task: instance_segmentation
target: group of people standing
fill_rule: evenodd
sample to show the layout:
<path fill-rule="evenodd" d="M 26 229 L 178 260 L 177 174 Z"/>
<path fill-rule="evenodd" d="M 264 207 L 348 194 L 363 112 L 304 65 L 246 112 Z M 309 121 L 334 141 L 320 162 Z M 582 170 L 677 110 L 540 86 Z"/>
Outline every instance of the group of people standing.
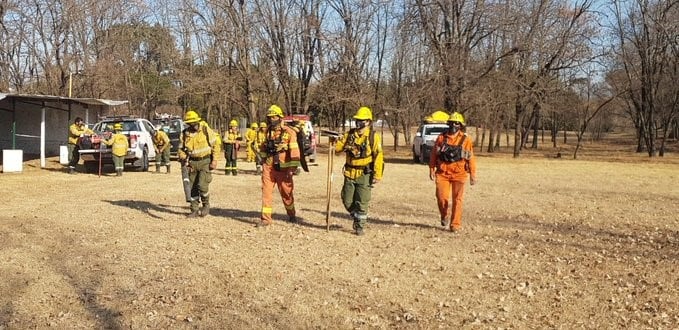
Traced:
<path fill-rule="evenodd" d="M 262 191 L 260 220 L 256 226 L 265 228 L 273 223 L 273 195 L 274 187 L 278 188 L 289 222 L 295 223 L 298 219 L 295 205 L 293 176 L 300 163 L 302 153 L 296 131 L 283 122 L 284 112 L 278 105 L 271 105 L 266 114 L 266 121 L 259 124 L 254 123 L 246 136 L 247 162 L 257 161 L 257 173 L 261 175 Z M 344 181 L 341 192 L 342 203 L 352 218 L 354 234 L 364 235 L 372 187 L 383 179 L 384 159 L 381 136 L 372 127 L 373 117 L 370 107 L 360 107 L 354 115 L 355 127 L 340 136 L 329 136 L 336 153 L 344 152 L 346 156 L 343 172 Z M 187 127 L 180 135 L 178 157 L 180 164 L 188 170 L 191 190 L 190 212 L 187 216 L 191 218 L 208 215 L 210 208 L 209 184 L 212 180 L 212 173 L 221 159 L 223 146 L 226 160 L 225 174 L 237 175 L 237 150 L 242 138 L 238 130 L 238 123 L 233 119 L 229 124 L 229 128 L 222 138 L 204 122 L 197 112 L 190 110 L 183 116 Z M 455 112 L 448 117 L 449 129 L 436 139 L 429 163 L 429 177 L 436 183 L 436 196 L 441 225 L 448 228 L 453 232 L 459 232 L 462 228 L 461 222 L 464 187 L 468 176 L 472 186 L 476 183 L 476 162 L 473 151 L 473 144 L 464 131 L 466 125 L 462 114 Z M 160 166 L 165 166 L 170 174 L 169 139 L 161 129 L 154 133 L 154 143 L 157 149 L 156 172 L 160 172 Z M 127 138 L 120 133 L 122 127 L 117 123 L 114 127 L 115 133 L 105 143 L 113 146 L 114 162 L 118 175 L 122 175 L 122 161 L 124 154 L 116 161 L 116 149 L 127 151 Z M 72 139 L 89 133 L 79 117 L 70 128 L 69 147 L 71 156 L 77 154 L 76 143 L 71 144 Z M 78 161 L 74 156 L 69 163 L 69 170 L 73 171 Z"/>

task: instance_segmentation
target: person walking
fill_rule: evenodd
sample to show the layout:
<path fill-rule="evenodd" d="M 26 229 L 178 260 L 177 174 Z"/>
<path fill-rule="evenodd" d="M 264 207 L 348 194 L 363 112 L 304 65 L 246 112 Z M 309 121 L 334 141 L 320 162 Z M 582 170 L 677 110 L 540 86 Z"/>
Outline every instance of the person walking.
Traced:
<path fill-rule="evenodd" d="M 166 166 L 166 173 L 169 174 L 171 173 L 170 154 L 171 145 L 169 137 L 161 128 L 159 125 L 153 132 L 153 136 L 152 138 L 156 151 L 155 164 L 156 168 L 155 173 L 161 173 L 160 170 L 161 166 Z"/>
<path fill-rule="evenodd" d="M 191 193 L 190 212 L 186 217 L 193 218 L 200 216 L 204 217 L 208 215 L 210 207 L 209 185 L 212 180 L 211 171 L 217 168 L 217 163 L 221 154 L 221 146 L 219 136 L 202 119 L 194 110 L 188 110 L 184 117 L 184 122 L 189 126 L 181 133 L 178 154 L 178 158 L 182 166 L 187 166 L 189 171 L 189 180 L 191 188 Z"/>
<path fill-rule="evenodd" d="M 267 116 L 268 127 L 267 129 L 266 138 L 258 148 L 266 152 L 262 167 L 262 206 L 260 222 L 257 227 L 267 226 L 273 223 L 272 214 L 273 192 L 274 186 L 277 186 L 283 201 L 288 217 L 288 222 L 297 222 L 293 191 L 294 189 L 293 174 L 298 166 L 300 166 L 300 152 L 295 132 L 282 121 L 284 116 L 281 108 L 274 104 L 268 109 Z"/>
<path fill-rule="evenodd" d="M 265 142 L 267 134 L 267 122 L 260 122 L 259 127 L 255 140 L 253 143 L 253 150 L 255 154 L 256 168 L 256 175 L 262 175 L 262 165 L 263 161 L 266 157 L 266 152 L 264 149 L 260 149 L 260 146 Z"/>
<path fill-rule="evenodd" d="M 470 185 L 476 184 L 476 161 L 473 150 L 473 142 L 464 131 L 465 121 L 462 114 L 455 112 L 449 116 L 447 123 L 449 127 L 447 131 L 439 135 L 435 141 L 434 147 L 430 156 L 429 165 L 430 172 L 429 177 L 436 183 L 436 197 L 440 215 L 440 222 L 443 227 L 449 227 L 451 231 L 455 233 L 462 230 L 461 220 L 464 189 L 465 183 L 468 175 L 470 180 Z"/>
<path fill-rule="evenodd" d="M 107 145 L 112 147 L 112 160 L 115 168 L 116 176 L 122 176 L 124 168 L 124 162 L 129 146 L 128 138 L 122 133 L 123 127 L 121 123 L 117 123 L 113 125 L 114 132 L 108 140 L 102 141 Z"/>
<path fill-rule="evenodd" d="M 335 152 L 343 152 L 347 155 L 343 170 L 344 181 L 341 193 L 341 198 L 345 208 L 351 215 L 353 222 L 353 228 L 357 236 L 363 235 L 368 216 L 369 203 L 371 198 L 371 190 L 374 184 L 379 183 L 383 176 L 384 163 L 381 136 L 375 132 L 372 126 L 373 118 L 371 108 L 361 106 L 353 117 L 356 124 L 356 128 L 351 129 L 338 140 L 335 146 Z"/>
<path fill-rule="evenodd" d="M 69 174 L 76 174 L 76 167 L 79 162 L 80 158 L 79 151 L 79 139 L 91 134 L 95 133 L 85 125 L 83 119 L 80 117 L 76 117 L 73 124 L 69 125 L 69 133 L 67 149 L 68 150 L 69 170 Z"/>
<path fill-rule="evenodd" d="M 241 135 L 238 129 L 238 122 L 235 120 L 231 120 L 229 124 L 229 129 L 225 132 L 222 140 L 224 145 L 224 152 L 226 161 L 225 168 L 225 175 L 237 175 L 237 152 L 240 146 L 240 141 L 242 141 Z"/>
<path fill-rule="evenodd" d="M 247 130 L 245 138 L 246 142 L 246 162 L 251 162 L 255 161 L 255 154 L 254 145 L 258 132 L 258 125 L 256 122 L 251 124 L 251 127 Z"/>

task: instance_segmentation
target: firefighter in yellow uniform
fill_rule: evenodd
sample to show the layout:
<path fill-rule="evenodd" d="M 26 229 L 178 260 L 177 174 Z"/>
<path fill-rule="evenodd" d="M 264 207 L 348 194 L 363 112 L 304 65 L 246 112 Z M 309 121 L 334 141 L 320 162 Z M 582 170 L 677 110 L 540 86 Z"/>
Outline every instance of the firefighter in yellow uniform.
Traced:
<path fill-rule="evenodd" d="M 259 148 L 265 142 L 267 134 L 267 122 L 260 122 L 259 127 L 253 146 L 255 154 L 256 168 L 256 175 L 262 175 L 262 165 L 263 161 L 266 157 L 266 150 Z"/>
<path fill-rule="evenodd" d="M 156 150 L 156 154 L 155 163 L 156 169 L 155 173 L 160 173 L 160 166 L 166 166 L 166 173 L 170 175 L 170 151 L 171 145 L 170 140 L 167 134 L 159 127 L 154 131 L 152 139 Z"/>
<path fill-rule="evenodd" d="M 102 141 L 107 145 L 112 147 L 112 157 L 113 163 L 115 168 L 116 176 L 121 176 L 124 168 L 124 161 L 129 147 L 129 143 L 127 138 L 122 132 L 123 128 L 121 123 L 116 123 L 113 128 L 114 128 L 114 133 L 108 140 Z"/>
<path fill-rule="evenodd" d="M 184 130 L 180 136 L 178 155 L 179 160 L 182 166 L 187 166 L 189 171 L 189 180 L 191 188 L 191 197 L 189 218 L 203 217 L 208 215 L 210 207 L 209 198 L 209 185 L 212 180 L 211 171 L 216 169 L 221 153 L 221 146 L 219 135 L 212 130 L 201 118 L 195 111 L 190 110 L 185 114 L 184 121 L 188 127 Z"/>
<path fill-rule="evenodd" d="M 250 128 L 247 130 L 245 138 L 246 142 L 246 162 L 252 162 L 256 160 L 255 153 L 255 148 L 254 144 L 257 136 L 258 130 L 258 123 L 252 123 Z"/>
<path fill-rule="evenodd" d="M 79 144 L 78 146 L 79 139 L 87 135 L 93 134 L 93 131 L 86 126 L 82 118 L 76 117 L 73 124 L 69 126 L 68 149 L 69 171 L 70 174 L 75 174 L 76 165 L 77 165 L 80 159 L 79 150 Z"/>
<path fill-rule="evenodd" d="M 258 147 L 266 152 L 262 167 L 263 168 L 262 179 L 262 202 L 261 221 L 257 226 L 269 226 L 272 222 L 272 207 L 274 186 L 277 186 L 280 193 L 288 216 L 288 220 L 293 223 L 297 221 L 293 192 L 294 187 L 293 180 L 293 173 L 300 164 L 300 152 L 296 136 L 296 132 L 282 122 L 284 116 L 282 109 L 276 105 L 272 105 L 268 110 L 267 115 L 268 127 L 265 141 Z"/>
<path fill-rule="evenodd" d="M 223 141 L 225 158 L 226 159 L 225 170 L 225 175 L 229 175 L 231 174 L 235 176 L 237 175 L 237 152 L 240 146 L 240 141 L 242 141 L 241 135 L 238 129 L 238 122 L 235 120 L 231 120 L 229 124 L 229 128 L 224 134 L 222 141 Z"/>
<path fill-rule="evenodd" d="M 382 180 L 384 164 L 381 136 L 375 132 L 372 126 L 372 111 L 367 107 L 361 107 L 353 117 L 356 123 L 356 127 L 346 132 L 335 145 L 335 152 L 346 152 L 346 161 L 344 167 L 344 181 L 341 196 L 345 209 L 349 212 L 353 220 L 353 227 L 356 235 L 363 235 L 368 212 L 372 186 Z"/>

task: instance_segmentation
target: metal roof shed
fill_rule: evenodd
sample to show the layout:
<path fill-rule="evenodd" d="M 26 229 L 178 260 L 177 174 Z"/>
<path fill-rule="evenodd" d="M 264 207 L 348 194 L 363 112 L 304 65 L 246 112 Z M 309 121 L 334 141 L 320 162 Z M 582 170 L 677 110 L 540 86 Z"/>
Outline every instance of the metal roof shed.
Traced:
<path fill-rule="evenodd" d="M 27 154 L 40 154 L 41 168 L 46 166 L 45 157 L 59 155 L 59 146 L 67 144 L 68 127 L 77 116 L 83 118 L 87 124 L 92 124 L 101 116 L 105 115 L 112 107 L 126 104 L 128 101 L 123 101 L 89 98 L 73 98 L 45 95 L 11 94 L 0 93 L 0 149 L 21 149 Z"/>

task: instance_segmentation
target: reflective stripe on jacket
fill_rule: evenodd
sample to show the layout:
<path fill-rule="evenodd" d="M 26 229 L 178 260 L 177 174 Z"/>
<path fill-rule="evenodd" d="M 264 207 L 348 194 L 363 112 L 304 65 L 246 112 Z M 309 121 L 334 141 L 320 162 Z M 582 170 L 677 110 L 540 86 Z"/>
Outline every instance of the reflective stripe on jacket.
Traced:
<path fill-rule="evenodd" d="M 344 176 L 351 179 L 355 179 L 363 175 L 365 167 L 373 162 L 374 178 L 380 180 L 382 179 L 384 166 L 383 152 L 380 134 L 374 133 L 373 144 L 369 143 L 371 127 L 367 127 L 361 135 L 357 130 L 351 130 L 345 133 L 337 142 L 335 148 L 336 153 L 346 151 L 346 160 L 344 168 Z M 359 155 L 353 154 L 360 151 Z M 350 154 L 347 150 L 353 150 Z"/>
<path fill-rule="evenodd" d="M 455 146 L 459 145 L 465 133 L 459 131 L 454 134 L 442 133 L 437 138 L 433 149 L 430 155 L 429 165 L 430 169 L 437 169 L 437 175 L 441 175 L 449 180 L 466 182 L 467 172 L 474 178 L 476 175 L 476 160 L 473 151 L 473 143 L 471 138 L 467 136 L 462 145 L 462 159 L 456 162 L 444 162 L 439 159 L 439 154 L 444 143 L 444 138 L 449 146 Z"/>
<path fill-rule="evenodd" d="M 107 145 L 112 146 L 112 154 L 116 156 L 125 156 L 129 147 L 128 140 L 126 136 L 120 133 L 116 133 L 111 136 L 111 138 L 103 142 Z"/>
<path fill-rule="evenodd" d="M 200 158 L 212 155 L 212 160 L 216 160 L 220 159 L 221 151 L 221 141 L 218 136 L 205 122 L 201 122 L 197 132 L 191 132 L 188 128 L 184 130 L 180 136 L 180 141 L 178 153 L 178 159 L 183 160 L 189 158 Z"/>
<path fill-rule="evenodd" d="M 273 165 L 275 161 L 275 154 L 270 154 L 267 145 L 268 141 L 273 141 L 275 144 L 278 157 L 278 163 L 281 168 L 294 168 L 301 165 L 300 158 L 300 152 L 295 130 L 281 123 L 275 127 L 271 126 L 267 132 L 267 137 L 260 146 L 260 150 L 267 151 L 265 163 L 269 165 Z"/>

